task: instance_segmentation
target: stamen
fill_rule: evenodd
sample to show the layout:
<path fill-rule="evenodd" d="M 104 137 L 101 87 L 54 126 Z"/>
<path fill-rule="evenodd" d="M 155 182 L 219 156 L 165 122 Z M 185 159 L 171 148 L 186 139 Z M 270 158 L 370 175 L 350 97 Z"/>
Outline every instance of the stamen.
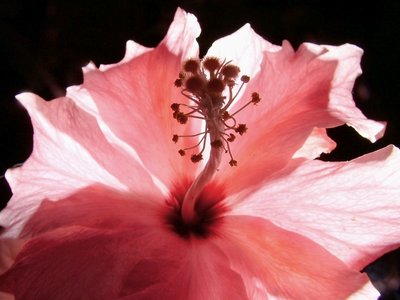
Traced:
<path fill-rule="evenodd" d="M 222 115 L 222 119 L 225 121 L 229 120 L 231 118 L 230 114 L 226 111 L 224 111 Z"/>
<path fill-rule="evenodd" d="M 190 95 L 186 94 L 184 90 L 183 91 L 182 89 L 181 94 L 187 98 L 192 101 L 196 104 L 200 106 L 200 102 L 196 99 Z M 182 105 L 181 103 L 180 105 Z"/>
<path fill-rule="evenodd" d="M 198 72 L 200 67 L 200 61 L 196 59 L 190 59 L 186 61 L 183 66 L 183 70 L 187 72 L 190 72 L 194 74 Z"/>
<path fill-rule="evenodd" d="M 240 68 L 229 61 L 224 60 L 221 64 L 220 58 L 212 57 L 206 57 L 201 61 L 197 59 L 189 59 L 184 62 L 183 66 L 175 85 L 181 88 L 181 94 L 193 102 L 191 105 L 178 103 L 174 103 L 170 106 L 173 111 L 173 117 L 181 124 L 186 124 L 189 118 L 204 120 L 207 124 L 207 128 L 214 128 L 197 134 L 183 136 L 175 134 L 172 139 L 176 144 L 180 138 L 194 138 L 198 136 L 202 136 L 199 142 L 195 143 L 195 145 L 181 150 L 184 152 L 197 147 L 203 142 L 202 150 L 198 154 L 193 154 L 195 158 L 191 160 L 196 162 L 205 149 L 205 140 L 207 135 L 212 131 L 217 133 L 210 143 L 212 148 L 224 150 L 230 154 L 231 158 L 230 166 L 234 166 L 238 163 L 233 159 L 229 144 L 236 139 L 236 135 L 232 133 L 225 133 L 230 130 L 242 136 L 247 130 L 246 124 L 237 124 L 235 115 L 251 104 L 255 104 L 259 103 L 261 99 L 258 93 L 254 92 L 251 96 L 251 100 L 232 114 L 229 113 L 228 110 L 241 91 L 244 85 L 250 81 L 250 77 L 246 75 L 240 76 L 241 85 L 234 91 L 236 84 L 235 79 L 239 76 Z M 226 88 L 228 92 L 228 98 L 222 94 Z M 216 126 L 223 130 L 215 130 Z M 186 108 L 186 113 L 180 110 Z"/>
<path fill-rule="evenodd" d="M 215 140 L 210 143 L 211 146 L 215 148 L 219 148 L 223 147 L 223 145 L 222 141 L 218 139 L 219 140 Z"/>
<path fill-rule="evenodd" d="M 196 94 L 203 89 L 205 83 L 201 77 L 195 75 L 190 77 L 183 83 L 188 91 L 194 94 Z"/>
<path fill-rule="evenodd" d="M 202 160 L 203 158 L 202 154 L 193 154 L 191 157 L 191 161 L 194 163 L 196 163 Z"/>
<path fill-rule="evenodd" d="M 193 149 L 200 145 L 205 140 L 207 136 L 206 134 L 203 134 L 203 136 L 198 143 L 193 146 L 183 149 L 184 150 L 188 150 Z M 204 146 L 203 144 L 203 150 L 199 153 L 202 153 L 203 152 L 205 147 Z"/>
<path fill-rule="evenodd" d="M 174 84 L 176 87 L 180 87 L 184 84 L 183 83 L 182 79 L 176 79 L 174 83 Z"/>
<path fill-rule="evenodd" d="M 240 92 L 245 83 L 246 82 L 242 82 L 242 83 L 234 96 L 232 96 L 232 89 L 231 87 L 229 91 L 230 93 L 230 99 L 223 109 L 224 110 L 228 109 L 233 102 L 236 98 Z"/>
<path fill-rule="evenodd" d="M 201 132 L 196 134 L 190 135 L 175 135 L 177 134 L 173 135 L 178 137 L 180 138 L 183 137 L 187 138 L 185 137 L 195 137 L 197 136 L 206 134 L 206 130 L 205 132 Z"/>
<path fill-rule="evenodd" d="M 229 136 L 229 138 L 227 138 L 228 143 L 229 142 L 233 142 L 236 138 L 236 136 L 234 134 L 230 133 Z"/>
<path fill-rule="evenodd" d="M 220 94 L 224 91 L 225 87 L 225 83 L 220 79 L 216 78 L 214 78 L 209 81 L 208 80 L 207 88 L 211 93 Z"/>
<path fill-rule="evenodd" d="M 240 133 L 238 134 L 242 135 L 246 132 L 248 128 L 247 129 L 246 124 L 240 124 L 235 128 L 235 132 Z"/>
<path fill-rule="evenodd" d="M 244 75 L 241 77 L 241 81 L 244 83 L 248 83 L 250 81 L 250 77 L 246 75 Z"/>
<path fill-rule="evenodd" d="M 229 143 L 227 143 L 227 149 L 228 147 L 227 151 L 230 156 L 231 159 L 229 163 L 230 165 L 230 166 L 234 167 L 232 166 L 237 166 L 237 161 L 233 159 L 232 153 L 231 152 Z"/>
<path fill-rule="evenodd" d="M 221 73 L 226 77 L 229 78 L 233 78 L 233 79 L 237 77 L 240 72 L 239 66 L 238 68 L 237 66 L 230 64 L 223 66 Z"/>
<path fill-rule="evenodd" d="M 233 168 L 233 166 L 237 166 L 237 161 L 233 159 L 231 159 L 229 163 L 231 167 L 232 166 Z"/>
<path fill-rule="evenodd" d="M 236 138 L 236 133 L 241 136 L 248 130 L 246 124 L 237 122 L 235 115 L 251 104 L 258 104 L 261 99 L 258 93 L 252 93 L 251 100 L 231 114 L 228 110 L 241 92 L 243 86 L 250 81 L 250 77 L 246 75 L 240 76 L 240 84 L 235 83 L 240 73 L 240 68 L 229 61 L 219 59 L 215 57 L 207 57 L 202 60 L 189 59 L 184 62 L 178 78 L 174 85 L 181 89 L 181 94 L 190 100 L 190 104 L 174 103 L 171 106 L 173 117 L 179 124 L 186 124 L 190 118 L 204 120 L 207 128 L 202 132 L 190 135 L 173 134 L 172 141 L 176 143 L 182 138 L 189 138 L 198 139 L 194 145 L 177 151 L 181 156 L 185 156 L 188 150 L 196 149 L 202 144 L 201 151 L 191 154 L 190 158 L 193 163 L 199 163 L 202 159 L 207 143 L 211 146 L 210 155 L 206 164 L 187 192 L 183 201 L 181 213 L 184 222 L 188 224 L 195 222 L 197 217 L 194 207 L 197 197 L 204 187 L 212 178 L 218 169 L 224 153 L 228 154 L 230 158 L 229 165 L 233 167 L 239 164 L 233 157 L 230 145 Z M 210 142 L 207 141 L 209 135 Z"/>
<path fill-rule="evenodd" d="M 257 92 L 253 92 L 252 94 L 252 98 L 251 102 L 254 104 L 256 104 L 260 102 L 261 100 L 261 99 L 258 93 Z"/>
<path fill-rule="evenodd" d="M 233 125 L 228 125 L 226 121 L 223 121 L 224 125 L 225 125 L 225 129 L 227 130 L 231 129 L 229 130 L 235 130 L 236 126 L 236 119 L 230 116 L 229 115 L 229 119 L 227 120 L 231 120 L 233 123 Z"/>
<path fill-rule="evenodd" d="M 232 117 L 244 109 L 251 104 L 255 104 L 254 105 L 258 104 L 261 100 L 261 99 L 258 93 L 254 92 L 253 94 L 252 92 L 252 99 L 247 103 L 239 109 L 232 114 L 231 117 Z"/>
<path fill-rule="evenodd" d="M 203 66 L 204 68 L 212 73 L 216 70 L 220 68 L 221 64 L 218 58 L 214 57 L 208 57 L 203 60 Z"/>
<path fill-rule="evenodd" d="M 188 119 L 188 118 L 184 113 L 180 112 L 174 112 L 173 117 L 181 124 L 186 124 Z"/>
<path fill-rule="evenodd" d="M 179 112 L 180 108 L 180 104 L 176 103 L 174 103 L 171 105 L 171 109 L 176 112 Z"/>

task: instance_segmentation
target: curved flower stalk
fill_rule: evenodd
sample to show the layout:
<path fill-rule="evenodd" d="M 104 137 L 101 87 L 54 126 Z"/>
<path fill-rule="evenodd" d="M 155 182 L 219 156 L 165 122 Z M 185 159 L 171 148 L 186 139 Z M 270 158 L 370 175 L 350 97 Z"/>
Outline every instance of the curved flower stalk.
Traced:
<path fill-rule="evenodd" d="M 84 84 L 68 88 L 66 96 L 47 102 L 32 93 L 19 94 L 17 98 L 29 112 L 35 132 L 33 153 L 23 166 L 8 171 L 6 175 L 14 195 L 0 215 L 0 223 L 4 228 L 1 238 L 0 291 L 16 299 L 363 299 L 376 299 L 378 293 L 360 270 L 384 253 L 398 247 L 400 239 L 400 154 L 397 148 L 390 146 L 348 162 L 323 162 L 315 159 L 322 153 L 331 151 L 336 145 L 326 134 L 325 129 L 345 124 L 353 127 L 359 134 L 373 142 L 383 135 L 384 124 L 367 119 L 355 106 L 351 93 L 355 78 L 359 75 L 362 50 L 353 45 L 331 46 L 304 44 L 295 51 L 288 42 L 275 46 L 261 38 L 247 24 L 231 35 L 216 41 L 203 59 L 199 59 L 196 39 L 201 31 L 195 17 L 179 9 L 165 39 L 153 50 L 129 41 L 124 59 L 118 64 L 97 67 L 92 64 L 84 67 Z"/>

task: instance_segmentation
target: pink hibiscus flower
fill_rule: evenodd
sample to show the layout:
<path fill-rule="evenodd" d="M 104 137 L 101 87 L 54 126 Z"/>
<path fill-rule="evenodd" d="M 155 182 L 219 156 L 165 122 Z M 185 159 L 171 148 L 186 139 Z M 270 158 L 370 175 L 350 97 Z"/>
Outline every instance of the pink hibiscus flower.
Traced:
<path fill-rule="evenodd" d="M 4 228 L 1 238 L 0 290 L 17 299 L 355 299 L 374 299 L 379 295 L 360 270 L 375 259 L 398 246 L 400 239 L 400 152 L 393 145 L 349 162 L 323 162 L 315 159 L 322 153 L 331 151 L 336 144 L 326 136 L 325 128 L 347 124 L 372 142 L 383 135 L 384 124 L 367 119 L 355 106 L 351 93 L 355 78 L 360 74 L 359 64 L 362 50 L 352 45 L 322 46 L 307 43 L 294 50 L 287 41 L 277 47 L 261 38 L 247 25 L 230 35 L 215 42 L 203 60 L 198 59 L 198 46 L 196 42 L 200 29 L 195 17 L 179 9 L 165 39 L 153 50 L 129 41 L 124 59 L 118 63 L 97 68 L 91 63 L 84 70 L 84 84 L 68 88 L 66 96 L 47 102 L 34 94 L 24 93 L 17 97 L 29 112 L 34 128 L 34 151 L 23 166 L 8 171 L 6 175 L 13 191 L 13 197 L 0 215 L 0 223 Z"/>

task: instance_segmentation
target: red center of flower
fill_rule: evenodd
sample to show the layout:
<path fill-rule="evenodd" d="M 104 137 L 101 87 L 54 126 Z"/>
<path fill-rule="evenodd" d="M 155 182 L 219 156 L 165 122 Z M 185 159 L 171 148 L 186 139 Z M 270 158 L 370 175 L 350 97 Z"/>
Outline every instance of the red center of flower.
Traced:
<path fill-rule="evenodd" d="M 235 115 L 250 104 L 257 104 L 261 99 L 258 93 L 253 93 L 250 101 L 242 107 L 233 113 L 229 113 L 228 110 L 240 92 L 243 86 L 250 81 L 249 76 L 244 75 L 240 77 L 241 84 L 234 93 L 234 90 L 237 86 L 236 79 L 240 72 L 240 68 L 229 62 L 221 62 L 218 58 L 212 57 L 207 57 L 202 60 L 192 59 L 187 60 L 183 65 L 179 78 L 175 81 L 175 85 L 181 89 L 181 93 L 193 102 L 190 105 L 177 103 L 172 103 L 173 117 L 181 124 L 186 124 L 189 118 L 203 119 L 206 123 L 205 131 L 191 135 L 180 135 L 174 134 L 172 139 L 176 144 L 180 138 L 200 138 L 199 142 L 193 146 L 178 151 L 181 156 L 185 155 L 187 150 L 196 148 L 202 144 L 202 148 L 200 152 L 191 155 L 192 162 L 196 163 L 203 159 L 203 155 L 207 141 L 207 137 L 210 136 L 210 145 L 214 148 L 220 148 L 230 155 L 231 160 L 229 164 L 236 167 L 237 163 L 233 158 L 230 145 L 236 138 L 236 134 L 243 135 L 247 129 L 246 124 L 237 124 Z M 226 94 L 223 93 L 227 90 Z"/>
<path fill-rule="evenodd" d="M 197 217 L 189 222 L 183 218 L 182 211 L 182 207 L 185 196 L 190 185 L 186 184 L 172 192 L 170 201 L 167 201 L 172 208 L 166 217 L 166 222 L 174 232 L 183 238 L 197 237 L 198 238 L 206 238 L 211 236 L 216 233 L 223 220 L 222 216 L 227 210 L 222 201 L 225 197 L 221 188 L 212 184 L 207 185 L 197 197 L 194 209 Z"/>

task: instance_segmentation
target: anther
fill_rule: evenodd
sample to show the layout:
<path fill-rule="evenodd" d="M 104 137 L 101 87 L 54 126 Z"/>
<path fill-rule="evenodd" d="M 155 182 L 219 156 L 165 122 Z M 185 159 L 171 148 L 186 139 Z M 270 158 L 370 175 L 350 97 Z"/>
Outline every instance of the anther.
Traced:
<path fill-rule="evenodd" d="M 181 87 L 183 84 L 183 80 L 180 78 L 179 78 L 175 80 L 174 85 L 177 87 Z"/>
<path fill-rule="evenodd" d="M 210 143 L 211 146 L 215 148 L 219 148 L 223 147 L 223 144 L 221 140 L 218 139 L 213 141 Z"/>
<path fill-rule="evenodd" d="M 244 75 L 241 77 L 241 81 L 244 83 L 248 83 L 250 81 L 250 77 L 246 75 Z"/>
<path fill-rule="evenodd" d="M 191 157 L 191 161 L 194 163 L 196 163 L 202 160 L 203 158 L 202 154 L 193 154 Z"/>
<path fill-rule="evenodd" d="M 237 124 L 239 125 L 235 128 L 235 132 L 240 133 L 238 134 L 242 135 L 246 132 L 248 128 L 247 129 L 246 124 Z"/>
<path fill-rule="evenodd" d="M 209 92 L 217 94 L 221 94 L 224 91 L 225 87 L 225 83 L 221 80 L 216 78 L 212 78 L 214 79 L 209 80 L 207 84 L 207 88 Z"/>
<path fill-rule="evenodd" d="M 188 119 L 188 118 L 184 113 L 180 112 L 174 112 L 174 118 L 176 118 L 179 123 L 182 124 L 186 124 Z"/>
<path fill-rule="evenodd" d="M 240 68 L 234 65 L 230 64 L 227 64 L 229 65 L 225 65 L 222 69 L 221 72 L 225 77 L 230 78 L 236 78 L 240 72 Z"/>
<path fill-rule="evenodd" d="M 183 149 L 181 149 L 177 152 L 182 156 L 185 156 L 186 153 L 185 152 Z"/>
<path fill-rule="evenodd" d="M 175 134 L 174 133 L 172 140 L 173 142 L 177 143 L 179 138 L 179 136 Z"/>
<path fill-rule="evenodd" d="M 230 166 L 233 166 L 231 167 L 236 166 L 237 166 L 237 161 L 233 159 L 232 158 L 229 162 Z"/>
<path fill-rule="evenodd" d="M 175 112 L 179 112 L 180 105 L 178 103 L 174 103 L 171 105 L 171 109 Z"/>
<path fill-rule="evenodd" d="M 227 80 L 226 78 L 226 83 L 228 87 L 233 88 L 236 84 L 235 80 L 231 79 L 233 78 L 228 78 Z"/>
<path fill-rule="evenodd" d="M 257 92 L 253 92 L 251 96 L 251 102 L 255 104 L 259 103 L 261 100 L 261 99 L 258 93 Z"/>
<path fill-rule="evenodd" d="M 233 142 L 236 138 L 236 136 L 234 134 L 230 133 L 228 138 L 227 139 L 228 142 Z"/>
<path fill-rule="evenodd" d="M 197 73 L 200 67 L 200 62 L 198 60 L 194 59 L 190 59 L 186 61 L 183 66 L 184 71 L 189 72 L 194 74 Z"/>
<path fill-rule="evenodd" d="M 185 81 L 185 88 L 190 92 L 194 94 L 196 94 L 203 88 L 205 83 L 203 79 L 200 77 L 195 75 L 190 77 Z"/>
<path fill-rule="evenodd" d="M 226 121 L 231 118 L 230 114 L 226 111 L 224 111 L 222 115 L 223 120 Z"/>
<path fill-rule="evenodd" d="M 221 65 L 219 59 L 215 57 L 206 57 L 203 61 L 203 67 L 207 70 L 211 72 L 213 72 L 218 69 L 219 69 Z"/>

